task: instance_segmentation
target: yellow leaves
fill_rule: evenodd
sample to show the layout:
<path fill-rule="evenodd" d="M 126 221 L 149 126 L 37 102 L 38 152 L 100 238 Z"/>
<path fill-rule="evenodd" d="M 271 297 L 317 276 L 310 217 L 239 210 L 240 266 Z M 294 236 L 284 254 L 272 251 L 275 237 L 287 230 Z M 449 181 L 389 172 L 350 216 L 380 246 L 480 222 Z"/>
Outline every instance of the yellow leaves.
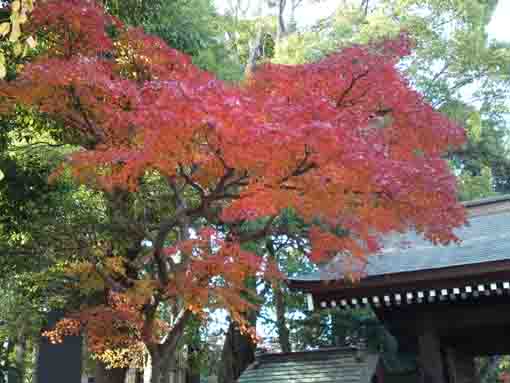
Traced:
<path fill-rule="evenodd" d="M 26 41 L 26 45 L 27 44 L 29 48 L 34 49 L 36 47 L 37 43 L 35 39 L 31 36 L 29 36 Z"/>
<path fill-rule="evenodd" d="M 145 345 L 141 342 L 137 342 L 127 347 L 119 348 L 111 348 L 99 353 L 94 354 L 93 358 L 101 361 L 111 368 L 135 367 L 142 368 L 144 365 L 144 355 L 146 351 Z"/>
<path fill-rule="evenodd" d="M 11 31 L 9 37 L 9 41 L 12 42 L 17 42 L 21 35 L 21 21 L 24 21 L 23 20 L 20 16 L 15 13 L 11 13 Z"/>
<path fill-rule="evenodd" d="M 2 79 L 6 76 L 7 72 L 5 55 L 1 52 L 0 53 L 0 79 Z"/>
<path fill-rule="evenodd" d="M 23 46 L 18 40 L 13 46 L 13 52 L 16 57 L 18 57 L 22 55 L 23 51 Z"/>
<path fill-rule="evenodd" d="M 8 42 L 13 43 L 12 50 L 12 54 L 16 57 L 24 56 L 29 49 L 34 49 L 36 45 L 36 41 L 31 35 L 24 41 L 22 41 L 22 25 L 26 23 L 28 19 L 27 14 L 33 10 L 33 0 L 14 0 L 11 5 L 11 12 L 9 22 L 4 22 L 0 23 L 0 40 L 8 36 Z M 0 79 L 6 78 L 7 73 L 7 63 L 5 51 L 0 50 Z"/>
<path fill-rule="evenodd" d="M 13 13 L 13 14 L 17 14 L 21 9 L 21 2 L 18 0 L 14 0 L 11 5 L 11 9 Z"/>
<path fill-rule="evenodd" d="M 0 37 L 4 37 L 9 33 L 10 29 L 10 23 L 6 22 L 2 22 L 4 23 L 0 23 Z"/>
<path fill-rule="evenodd" d="M 117 257 L 113 257 L 107 258 L 103 261 L 108 269 L 115 273 L 125 276 L 126 274 L 126 270 L 124 266 L 124 262 L 122 257 L 118 256 Z"/>
<path fill-rule="evenodd" d="M 79 281 L 79 285 L 80 289 L 91 291 L 96 291 L 104 289 L 105 285 L 103 280 L 100 275 L 96 271 L 94 266 L 89 262 L 75 262 L 66 267 L 65 272 L 69 275 L 78 277 Z"/>

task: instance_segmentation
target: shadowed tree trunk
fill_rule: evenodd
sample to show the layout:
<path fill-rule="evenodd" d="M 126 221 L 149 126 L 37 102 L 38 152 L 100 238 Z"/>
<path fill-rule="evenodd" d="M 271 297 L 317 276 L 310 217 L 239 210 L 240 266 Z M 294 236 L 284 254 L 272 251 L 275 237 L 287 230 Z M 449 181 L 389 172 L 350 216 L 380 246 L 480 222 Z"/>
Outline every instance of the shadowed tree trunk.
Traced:
<path fill-rule="evenodd" d="M 287 325 L 285 315 L 286 309 L 284 291 L 281 284 L 275 284 L 272 289 L 274 300 L 276 315 L 276 322 L 278 337 L 278 341 L 280 345 L 282 352 L 291 352 L 290 338 L 290 334 Z M 279 263 L 279 255 L 275 248 L 272 238 L 266 241 L 266 248 L 270 256 L 274 259 L 277 264 Z"/>
<path fill-rule="evenodd" d="M 143 380 L 144 375 L 143 370 L 137 370 L 135 374 L 135 383 L 144 383 L 144 378 Z"/>
<path fill-rule="evenodd" d="M 201 347 L 200 330 L 200 326 L 196 326 L 192 329 L 193 333 L 187 347 L 188 351 L 187 356 L 186 383 L 200 383 L 200 369 L 201 365 L 200 360 Z"/>
<path fill-rule="evenodd" d="M 287 1 L 288 0 L 278 0 L 278 10 L 277 31 L 276 40 L 278 41 L 282 39 L 287 34 L 287 30 L 284 17 L 284 13 Z"/>
<path fill-rule="evenodd" d="M 124 383 L 126 376 L 127 372 L 127 368 L 116 368 L 108 369 L 102 362 L 97 362 L 95 369 L 95 383 Z"/>
<path fill-rule="evenodd" d="M 284 291 L 280 285 L 276 285 L 273 289 L 274 297 L 275 301 L 276 317 L 276 323 L 278 335 L 278 338 L 282 353 L 283 352 L 291 352 L 290 337 L 289 328 L 288 330 L 285 315 L 286 308 L 285 304 L 284 295 Z"/>
<path fill-rule="evenodd" d="M 169 335 L 163 344 L 153 344 L 148 347 L 151 358 L 151 383 L 160 383 L 164 372 L 165 365 L 167 365 L 169 360 L 176 357 L 179 341 L 184 333 L 185 328 L 192 317 L 191 311 L 187 310 L 183 310 L 176 320 L 174 326 Z"/>
<path fill-rule="evenodd" d="M 26 340 L 22 330 L 19 330 L 18 338 L 14 346 L 15 356 L 15 362 L 19 380 L 22 383 L 24 379 L 25 365 L 26 344 Z"/>
<path fill-rule="evenodd" d="M 170 377 L 171 375 L 176 373 L 177 369 L 176 358 L 174 357 L 169 357 L 171 358 L 167 358 L 166 362 L 163 365 L 161 374 L 162 376 L 162 382 L 165 383 L 169 383 L 170 381 Z M 175 383 L 175 379 L 171 381 Z"/>
<path fill-rule="evenodd" d="M 256 345 L 252 342 L 250 337 L 241 333 L 235 323 L 231 322 L 225 339 L 218 376 L 218 383 L 234 383 L 246 368 L 255 361 L 255 353 Z M 249 319 L 251 323 L 256 323 L 256 313 L 252 312 Z"/>

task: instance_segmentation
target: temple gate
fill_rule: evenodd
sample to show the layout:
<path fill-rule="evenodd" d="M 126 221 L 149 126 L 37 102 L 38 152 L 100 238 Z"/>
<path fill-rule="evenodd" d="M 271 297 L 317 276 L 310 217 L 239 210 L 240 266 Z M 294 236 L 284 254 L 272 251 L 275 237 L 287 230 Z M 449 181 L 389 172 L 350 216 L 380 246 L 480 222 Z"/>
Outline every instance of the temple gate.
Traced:
<path fill-rule="evenodd" d="M 510 354 L 510 196 L 465 203 L 469 216 L 469 225 L 455 232 L 463 242 L 446 246 L 434 246 L 413 233 L 388 239 L 383 254 L 370 258 L 366 271 L 367 275 L 358 283 L 353 284 L 339 278 L 333 268 L 291 279 L 289 283 L 290 288 L 306 292 L 310 310 L 337 307 L 356 307 L 370 305 L 379 319 L 398 341 L 401 351 L 417 354 L 420 370 L 420 383 L 477 383 L 474 356 Z"/>

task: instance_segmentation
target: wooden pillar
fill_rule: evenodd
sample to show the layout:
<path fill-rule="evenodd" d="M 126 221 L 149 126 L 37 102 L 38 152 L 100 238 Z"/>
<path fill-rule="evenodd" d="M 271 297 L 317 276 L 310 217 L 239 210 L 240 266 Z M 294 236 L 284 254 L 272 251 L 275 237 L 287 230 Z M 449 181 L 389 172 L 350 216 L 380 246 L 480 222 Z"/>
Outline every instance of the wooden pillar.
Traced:
<path fill-rule="evenodd" d="M 419 335 L 418 339 L 420 372 L 420 383 L 447 383 L 445 376 L 442 356 L 441 353 L 441 347 L 440 338 L 434 330 L 430 329 L 426 329 Z"/>
<path fill-rule="evenodd" d="M 463 353 L 459 350 L 450 347 L 447 351 L 447 361 L 450 383 L 479 383 L 473 356 L 465 353 Z"/>

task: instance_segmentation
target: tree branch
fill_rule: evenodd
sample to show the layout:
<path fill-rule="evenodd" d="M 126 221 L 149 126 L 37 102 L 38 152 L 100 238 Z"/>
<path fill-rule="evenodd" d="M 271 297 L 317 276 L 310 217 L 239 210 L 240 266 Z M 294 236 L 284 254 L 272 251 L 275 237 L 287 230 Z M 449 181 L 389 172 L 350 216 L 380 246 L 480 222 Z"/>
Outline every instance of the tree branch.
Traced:
<path fill-rule="evenodd" d="M 184 332 L 186 325 L 192 317 L 192 312 L 186 308 L 182 308 L 176 318 L 173 326 L 168 336 L 163 343 L 159 345 L 158 350 L 162 355 L 167 356 L 173 352 L 176 348 L 178 343 Z"/>
<path fill-rule="evenodd" d="M 357 76 L 353 76 L 351 82 L 348 87 L 344 90 L 338 99 L 336 103 L 337 108 L 343 106 L 343 103 L 345 99 L 353 89 L 356 83 L 361 79 L 367 76 L 369 72 L 368 70 L 363 72 Z"/>

